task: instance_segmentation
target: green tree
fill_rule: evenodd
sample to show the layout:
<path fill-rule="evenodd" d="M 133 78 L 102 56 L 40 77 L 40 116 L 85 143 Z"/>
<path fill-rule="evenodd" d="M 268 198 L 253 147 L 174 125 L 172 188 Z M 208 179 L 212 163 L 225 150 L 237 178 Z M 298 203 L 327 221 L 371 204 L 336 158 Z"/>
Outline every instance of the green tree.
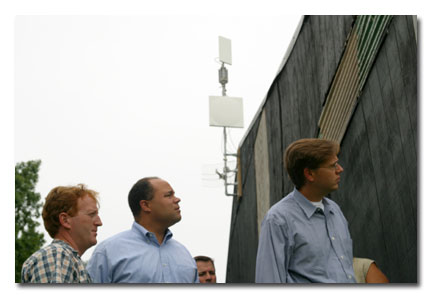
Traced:
<path fill-rule="evenodd" d="M 33 253 L 43 246 L 45 242 L 43 233 L 36 232 L 36 228 L 40 225 L 36 220 L 41 214 L 42 203 L 40 201 L 40 194 L 35 192 L 35 187 L 38 180 L 38 174 L 41 160 L 33 160 L 35 161 L 22 162 L 15 164 L 15 283 L 21 282 L 21 267 L 25 260 Z"/>

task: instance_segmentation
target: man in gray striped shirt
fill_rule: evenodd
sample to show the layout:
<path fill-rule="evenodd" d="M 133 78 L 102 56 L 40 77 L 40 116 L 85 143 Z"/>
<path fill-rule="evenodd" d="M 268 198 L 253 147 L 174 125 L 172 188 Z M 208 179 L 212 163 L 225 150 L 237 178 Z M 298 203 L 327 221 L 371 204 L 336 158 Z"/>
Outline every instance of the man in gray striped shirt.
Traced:
<path fill-rule="evenodd" d="M 23 283 L 90 283 L 91 279 L 80 257 L 88 248 L 96 244 L 97 228 L 102 225 L 98 212 L 99 208 L 97 198 L 97 193 L 80 184 L 79 186 L 67 187 L 60 186 L 52 189 L 46 198 L 42 213 L 45 228 L 53 239 L 52 243 L 36 252 L 27 259 L 23 264 L 21 277 Z"/>

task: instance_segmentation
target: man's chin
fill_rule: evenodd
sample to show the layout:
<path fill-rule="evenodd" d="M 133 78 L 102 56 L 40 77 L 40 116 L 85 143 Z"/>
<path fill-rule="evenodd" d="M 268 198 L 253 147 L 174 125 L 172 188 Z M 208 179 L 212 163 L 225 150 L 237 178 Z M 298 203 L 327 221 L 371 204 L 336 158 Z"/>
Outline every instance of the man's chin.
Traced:
<path fill-rule="evenodd" d="M 179 215 L 179 216 L 173 219 L 170 225 L 171 226 L 179 222 L 180 220 L 181 222 L 181 215 Z"/>

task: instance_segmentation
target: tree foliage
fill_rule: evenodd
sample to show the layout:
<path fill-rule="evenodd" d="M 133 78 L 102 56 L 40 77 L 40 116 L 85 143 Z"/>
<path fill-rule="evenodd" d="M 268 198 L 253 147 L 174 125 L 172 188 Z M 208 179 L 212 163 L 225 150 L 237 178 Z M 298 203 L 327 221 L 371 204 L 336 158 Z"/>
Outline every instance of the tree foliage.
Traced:
<path fill-rule="evenodd" d="M 21 267 L 25 260 L 33 253 L 42 247 L 45 242 L 43 233 L 38 232 L 36 228 L 40 225 L 37 221 L 41 214 L 42 201 L 40 203 L 40 194 L 35 192 L 35 187 L 38 180 L 38 174 L 41 162 L 40 160 L 33 160 L 35 161 L 22 162 L 15 164 L 15 282 L 18 283 L 21 281 Z"/>

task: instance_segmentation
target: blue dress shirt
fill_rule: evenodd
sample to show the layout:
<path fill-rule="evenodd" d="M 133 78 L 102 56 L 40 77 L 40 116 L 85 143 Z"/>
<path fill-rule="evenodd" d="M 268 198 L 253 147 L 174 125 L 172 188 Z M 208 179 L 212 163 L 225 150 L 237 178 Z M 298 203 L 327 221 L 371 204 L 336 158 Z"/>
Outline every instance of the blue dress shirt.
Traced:
<path fill-rule="evenodd" d="M 168 229 L 161 246 L 154 235 L 136 222 L 134 222 L 131 229 L 113 236 L 102 242 L 96 247 L 88 264 L 87 269 L 94 283 L 199 283 L 197 268 L 194 260 L 187 249 L 180 243 L 172 238 L 172 233 Z"/>
<path fill-rule="evenodd" d="M 324 212 L 319 210 L 296 189 L 270 208 L 263 221 L 261 227 L 256 264 L 256 283 L 308 283 L 312 282 L 325 283 L 356 283 L 353 269 L 353 263 L 352 242 L 345 217 L 337 204 L 328 198 L 323 198 Z"/>

